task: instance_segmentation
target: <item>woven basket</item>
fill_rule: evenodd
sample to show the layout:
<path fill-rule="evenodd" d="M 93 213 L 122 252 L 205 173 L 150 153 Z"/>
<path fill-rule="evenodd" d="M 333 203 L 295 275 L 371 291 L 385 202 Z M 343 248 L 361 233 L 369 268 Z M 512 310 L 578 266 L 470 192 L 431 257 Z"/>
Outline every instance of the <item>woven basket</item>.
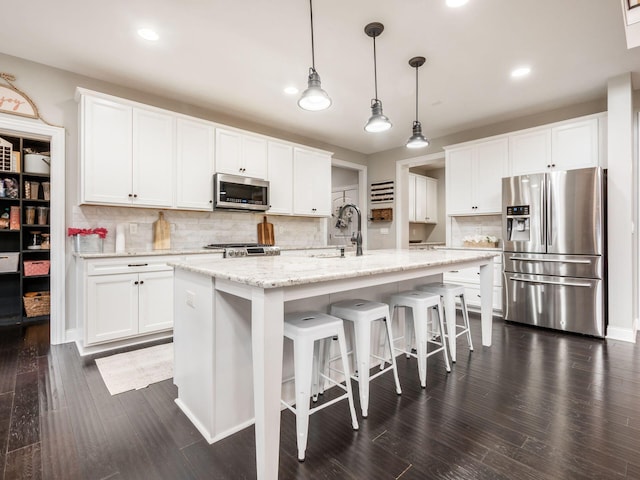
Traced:
<path fill-rule="evenodd" d="M 42 260 L 40 261 L 24 261 L 24 276 L 29 276 L 48 275 L 50 266 L 50 260 Z"/>
<path fill-rule="evenodd" d="M 43 291 L 41 292 L 26 292 L 23 298 L 24 306 L 27 317 L 35 317 L 50 314 L 50 291 Z"/>

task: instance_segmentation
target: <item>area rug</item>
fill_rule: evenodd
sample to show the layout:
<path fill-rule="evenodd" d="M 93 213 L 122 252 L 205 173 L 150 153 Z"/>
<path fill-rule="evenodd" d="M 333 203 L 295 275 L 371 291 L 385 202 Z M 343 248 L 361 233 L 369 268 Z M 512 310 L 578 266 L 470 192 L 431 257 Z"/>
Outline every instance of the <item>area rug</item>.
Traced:
<path fill-rule="evenodd" d="M 169 343 L 97 359 L 96 364 L 111 395 L 115 395 L 126 391 L 144 388 L 153 383 L 168 379 L 173 376 L 173 343 Z"/>

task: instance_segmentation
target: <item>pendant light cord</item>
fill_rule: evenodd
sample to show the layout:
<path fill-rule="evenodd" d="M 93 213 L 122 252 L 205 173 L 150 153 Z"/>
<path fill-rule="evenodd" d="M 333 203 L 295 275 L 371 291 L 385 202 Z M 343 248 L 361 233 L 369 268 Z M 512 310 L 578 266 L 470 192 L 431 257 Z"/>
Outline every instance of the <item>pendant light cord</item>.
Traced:
<path fill-rule="evenodd" d="M 416 66 L 416 103 L 415 107 L 416 113 L 416 121 L 418 121 L 418 79 L 418 68 L 420 68 Z"/>
<path fill-rule="evenodd" d="M 377 72 L 376 51 L 376 47 L 375 36 L 373 36 L 373 44 L 374 64 L 374 82 L 375 96 L 375 100 L 378 100 L 377 89 Z"/>
<path fill-rule="evenodd" d="M 312 71 L 315 72 L 315 65 L 314 44 L 314 36 L 313 21 L 313 17 L 312 0 L 310 0 L 310 14 L 311 32 L 311 36 L 312 58 Z"/>

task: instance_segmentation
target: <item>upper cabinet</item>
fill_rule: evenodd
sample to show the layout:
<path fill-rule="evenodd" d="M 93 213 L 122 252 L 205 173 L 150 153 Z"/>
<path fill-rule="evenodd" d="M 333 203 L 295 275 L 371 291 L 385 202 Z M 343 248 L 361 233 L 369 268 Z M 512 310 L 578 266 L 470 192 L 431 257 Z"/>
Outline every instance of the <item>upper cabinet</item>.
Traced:
<path fill-rule="evenodd" d="M 293 214 L 313 216 L 331 216 L 331 156 L 323 152 L 309 150 L 295 147 L 294 151 L 293 164 Z"/>
<path fill-rule="evenodd" d="M 177 188 L 176 193 L 176 208 L 199 210 L 211 210 L 213 203 L 214 148 L 215 130 L 211 123 L 194 119 L 188 119 L 178 118 L 176 126 L 176 168 L 177 172 L 176 181 Z"/>
<path fill-rule="evenodd" d="M 511 170 L 513 176 L 555 170 L 567 170 L 590 167 L 599 165 L 600 135 L 599 122 L 604 122 L 604 117 L 592 117 L 584 119 L 571 121 L 509 134 Z"/>
<path fill-rule="evenodd" d="M 267 142 L 264 138 L 229 130 L 217 128 L 216 133 L 216 170 L 217 172 L 263 179 L 267 179 Z"/>
<path fill-rule="evenodd" d="M 453 215 L 486 214 L 501 213 L 501 188 L 502 177 L 508 176 L 508 138 L 499 138 L 492 140 L 478 142 L 463 147 L 451 148 L 446 149 L 446 201 L 447 213 Z"/>
<path fill-rule="evenodd" d="M 312 149 L 161 109 L 78 87 L 76 94 L 80 116 L 80 204 L 110 205 L 210 211 L 213 204 L 213 174 L 217 172 L 270 180 L 270 214 L 317 216 L 329 216 L 331 201 L 331 153 Z"/>
<path fill-rule="evenodd" d="M 408 186 L 409 198 L 409 212 L 408 214 L 409 222 L 420 223 L 437 223 L 438 220 L 437 215 L 438 208 L 437 199 L 437 179 L 410 173 Z"/>
<path fill-rule="evenodd" d="M 273 141 L 268 141 L 268 179 L 270 184 L 269 193 L 270 197 L 269 199 L 270 207 L 267 213 L 276 214 L 293 214 L 293 152 L 294 148 L 290 145 Z"/>

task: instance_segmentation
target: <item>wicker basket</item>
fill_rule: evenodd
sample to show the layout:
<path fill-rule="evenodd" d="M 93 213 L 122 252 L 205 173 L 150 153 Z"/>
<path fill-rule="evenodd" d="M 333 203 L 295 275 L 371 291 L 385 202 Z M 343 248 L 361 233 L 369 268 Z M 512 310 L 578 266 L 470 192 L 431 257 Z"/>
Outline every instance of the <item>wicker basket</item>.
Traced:
<path fill-rule="evenodd" d="M 498 246 L 498 242 L 488 242 L 486 241 L 482 242 L 464 241 L 464 247 L 479 248 L 497 248 Z"/>
<path fill-rule="evenodd" d="M 49 260 L 43 260 L 39 261 L 24 261 L 24 276 L 30 276 L 47 275 L 49 274 L 50 262 Z"/>
<path fill-rule="evenodd" d="M 24 306 L 27 317 L 35 317 L 50 314 L 50 291 L 43 291 L 41 292 L 26 292 L 23 298 Z"/>

